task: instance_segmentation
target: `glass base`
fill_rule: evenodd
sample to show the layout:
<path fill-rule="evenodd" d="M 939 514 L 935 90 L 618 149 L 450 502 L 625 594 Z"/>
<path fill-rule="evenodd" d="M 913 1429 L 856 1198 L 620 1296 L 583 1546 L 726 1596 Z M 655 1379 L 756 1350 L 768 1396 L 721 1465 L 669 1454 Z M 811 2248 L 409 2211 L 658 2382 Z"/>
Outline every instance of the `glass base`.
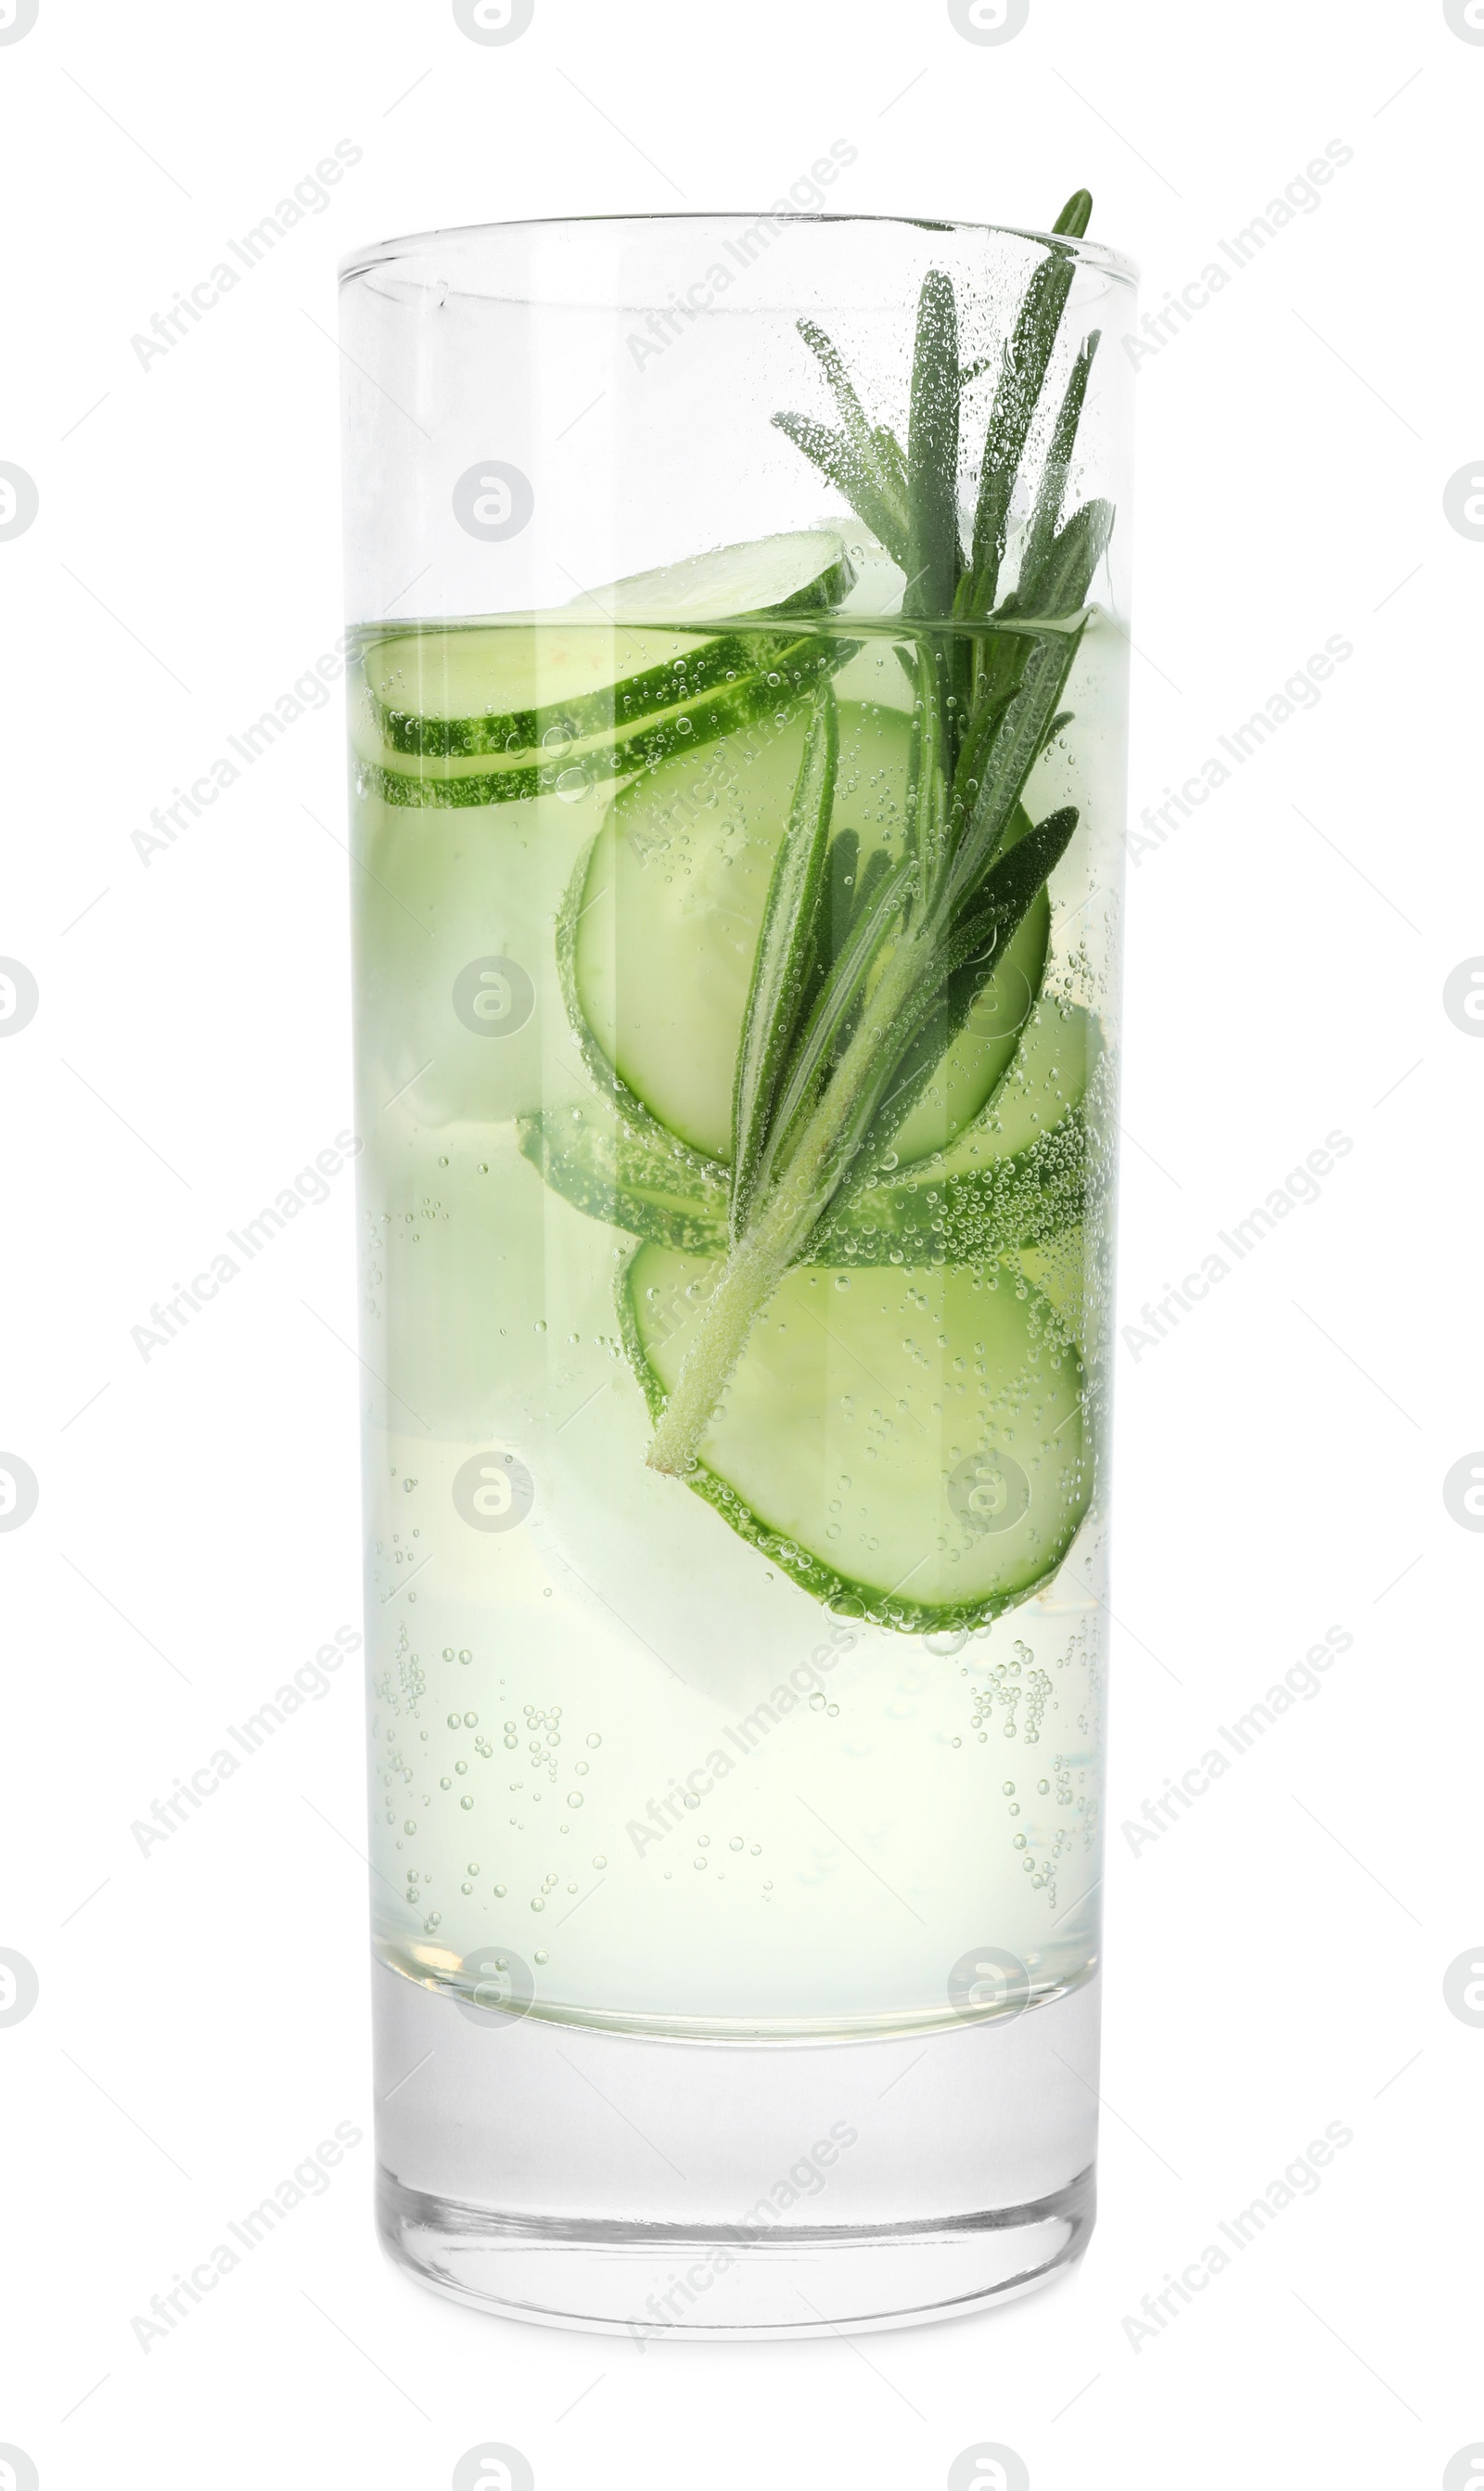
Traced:
<path fill-rule="evenodd" d="M 680 2335 L 727 2339 L 869 2330 L 949 2318 L 1035 2288 L 1079 2257 L 1092 2229 L 1096 2121 L 1097 1981 L 1012 2017 L 987 2017 L 929 2035 L 836 2043 L 704 2043 L 627 2037 L 466 2008 L 376 1962 L 373 1969 L 378 2066 L 379 2224 L 390 2254 L 433 2289 L 501 2315 L 653 2340 Z"/>

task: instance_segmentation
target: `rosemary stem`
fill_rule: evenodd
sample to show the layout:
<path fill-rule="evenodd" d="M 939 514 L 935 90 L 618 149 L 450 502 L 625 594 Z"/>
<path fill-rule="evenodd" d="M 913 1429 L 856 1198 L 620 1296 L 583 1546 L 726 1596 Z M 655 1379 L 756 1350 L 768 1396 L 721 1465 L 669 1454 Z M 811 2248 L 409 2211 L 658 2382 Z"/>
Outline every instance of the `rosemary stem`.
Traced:
<path fill-rule="evenodd" d="M 647 1455 L 649 1466 L 666 1475 L 684 1477 L 759 1315 L 835 1194 L 849 1162 L 841 1148 L 867 1091 L 884 1087 L 883 1050 L 891 1027 L 929 965 L 925 929 L 904 935 L 887 964 L 863 1015 L 800 1134 L 797 1148 L 725 1261 L 720 1277 L 703 1304 L 701 1318 Z"/>

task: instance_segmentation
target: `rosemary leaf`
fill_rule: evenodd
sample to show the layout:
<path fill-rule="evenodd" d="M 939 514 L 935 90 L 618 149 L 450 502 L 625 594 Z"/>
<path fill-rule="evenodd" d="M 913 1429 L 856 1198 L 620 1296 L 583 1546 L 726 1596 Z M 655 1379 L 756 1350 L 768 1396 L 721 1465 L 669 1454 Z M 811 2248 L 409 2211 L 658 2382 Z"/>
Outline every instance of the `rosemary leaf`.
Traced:
<path fill-rule="evenodd" d="M 1091 331 L 1079 349 L 1060 405 L 1033 509 L 1021 550 L 1021 580 L 1032 580 L 1044 560 L 1056 533 L 1092 363 L 1100 338 L 1100 331 Z"/>
<path fill-rule="evenodd" d="M 1032 576 L 1022 572 L 1022 581 L 1001 610 L 1004 614 L 1023 610 L 1029 615 L 1054 619 L 1073 614 L 1086 603 L 1091 583 L 1111 536 L 1114 514 L 1112 503 L 1100 500 L 1082 505 L 1054 539 Z"/>
<path fill-rule="evenodd" d="M 903 1023 L 894 1035 L 895 1071 L 863 1139 L 858 1161 L 849 1174 L 845 1199 L 880 1179 L 882 1157 L 939 1070 L 946 1050 L 960 1034 L 992 971 L 995 959 L 1009 942 L 1070 838 L 1077 821 L 1076 808 L 1067 808 L 1021 836 L 1006 850 L 984 887 L 973 915 L 936 954 L 933 974 L 923 981 L 916 1000 L 917 1034 L 911 1037 Z"/>
<path fill-rule="evenodd" d="M 1010 502 L 1035 409 L 1041 395 L 1076 265 L 1069 253 L 1053 249 L 1033 274 L 1006 348 L 986 432 L 970 561 L 973 582 L 965 610 L 984 615 L 993 607 L 1005 548 Z"/>
<path fill-rule="evenodd" d="M 797 324 L 799 335 L 820 363 L 836 401 L 846 433 L 868 460 L 873 459 L 875 451 L 872 430 L 857 392 L 839 353 L 827 334 L 808 318 L 800 318 Z"/>
<path fill-rule="evenodd" d="M 869 977 L 916 882 L 917 863 L 909 856 L 887 871 L 855 925 L 821 992 L 796 1050 L 778 1102 L 757 1178 L 758 1191 L 787 1163 L 800 1123 L 805 1119 L 816 1088 L 829 1071 L 856 1019 Z M 834 1177 L 831 1192 L 843 1172 L 843 1163 Z"/>
<path fill-rule="evenodd" d="M 879 540 L 899 566 L 906 565 L 908 541 L 905 519 L 883 495 L 874 466 L 868 466 L 847 436 L 802 414 L 786 412 L 775 415 L 771 421 L 840 491 L 869 531 Z"/>
<path fill-rule="evenodd" d="M 887 849 L 879 848 L 871 853 L 860 872 L 858 886 L 854 894 L 854 906 L 844 925 L 843 932 L 847 937 L 874 906 L 881 885 L 892 871 L 892 861 Z M 837 953 L 843 948 L 843 940 L 834 947 Z"/>
<path fill-rule="evenodd" d="M 1078 808 L 1067 806 L 1051 814 L 1006 850 L 991 870 L 971 911 L 962 919 L 944 953 L 954 969 L 976 963 L 980 984 L 987 972 L 988 958 L 1011 939 L 1033 902 L 1066 850 L 1078 823 Z"/>
<path fill-rule="evenodd" d="M 809 319 L 798 321 L 799 334 L 820 363 L 839 411 L 844 436 L 858 461 L 861 474 L 871 479 L 882 506 L 890 512 L 898 533 L 905 537 L 907 526 L 906 470 L 902 451 L 888 428 L 872 428 L 840 354 L 830 338 Z"/>
<path fill-rule="evenodd" d="M 1080 645 L 1083 626 L 1072 631 L 1041 634 L 1027 661 L 1019 689 L 1008 706 L 989 749 L 978 791 L 967 822 L 960 833 L 943 895 L 942 914 L 948 923 L 956 919 L 994 861 L 1032 769 L 1041 749 Z"/>
<path fill-rule="evenodd" d="M 1093 202 L 1091 192 L 1081 188 L 1071 195 L 1060 213 L 1052 228 L 1053 233 L 1080 239 L 1087 233 Z"/>
<path fill-rule="evenodd" d="M 823 980 L 843 943 L 855 912 L 859 873 L 859 837 L 854 830 L 845 830 L 831 835 L 826 870 L 826 888 L 818 920 L 816 950 L 819 980 Z"/>
<path fill-rule="evenodd" d="M 960 568 L 957 512 L 959 412 L 958 321 L 951 278 L 933 269 L 924 277 L 918 304 L 912 382 L 907 464 L 909 532 L 906 567 L 909 579 L 903 600 L 903 614 L 946 618 L 952 613 Z"/>
<path fill-rule="evenodd" d="M 733 1169 L 731 1226 L 734 1241 L 745 1228 L 771 1110 L 816 959 L 817 923 L 824 891 L 838 752 L 837 710 L 833 690 L 827 683 L 815 694 L 788 824 L 771 877 L 736 1064 L 733 1102 Z"/>
<path fill-rule="evenodd" d="M 907 467 L 906 454 L 899 441 L 888 426 L 877 426 L 872 436 L 877 448 L 882 470 L 889 485 L 888 497 L 893 513 L 898 515 L 902 538 L 905 543 L 907 529 Z"/>

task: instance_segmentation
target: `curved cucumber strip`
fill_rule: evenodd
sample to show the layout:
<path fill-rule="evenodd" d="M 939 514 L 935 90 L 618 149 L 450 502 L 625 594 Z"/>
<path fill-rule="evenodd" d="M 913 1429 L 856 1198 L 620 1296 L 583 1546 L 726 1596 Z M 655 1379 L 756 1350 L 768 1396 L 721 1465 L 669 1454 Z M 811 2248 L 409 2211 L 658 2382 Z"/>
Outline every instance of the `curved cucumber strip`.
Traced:
<path fill-rule="evenodd" d="M 1089 1354 L 1089 1337 L 1095 1312 L 1091 1285 L 1086 1230 L 1081 1223 L 1069 1226 L 1051 1243 L 1031 1245 L 1016 1257 L 1028 1280 L 1042 1293 L 1084 1360 Z"/>
<path fill-rule="evenodd" d="M 687 633 L 613 629 L 605 616 L 587 622 L 519 617 L 496 625 L 405 631 L 372 644 L 363 659 L 372 717 L 382 741 L 394 752 L 423 758 L 492 755 L 499 763 L 519 755 L 560 759 L 567 745 L 612 736 L 740 677 L 752 675 L 788 641 L 789 635 Z"/>
<path fill-rule="evenodd" d="M 811 1260 L 847 1267 L 871 1264 L 975 1266 L 1021 1247 L 1048 1241 L 1084 1216 L 1089 1180 L 1089 1153 L 1084 1117 L 1075 1109 L 1062 1124 L 1017 1154 L 987 1158 L 975 1168 L 898 1186 L 865 1187 L 828 1219 L 811 1247 Z"/>
<path fill-rule="evenodd" d="M 835 1207 L 813 1250 L 821 1260 L 966 1263 L 1051 1238 L 1083 1216 L 1091 1170 L 1085 1104 L 1090 1081 L 1103 1054 L 1099 1024 L 1085 1009 L 1043 996 L 1030 1014 L 1008 1070 L 985 1111 L 944 1151 L 856 1190 Z"/>
<path fill-rule="evenodd" d="M 702 1256 L 724 1254 L 728 1239 L 728 1187 L 715 1165 L 652 1127 L 643 1128 L 627 1123 L 601 1099 L 588 1107 L 530 1115 L 518 1121 L 518 1146 L 551 1188 L 579 1211 L 613 1227 Z"/>
<path fill-rule="evenodd" d="M 1028 1016 L 1006 1076 L 983 1115 L 942 1155 L 942 1173 L 948 1177 L 971 1172 L 988 1160 L 1025 1152 L 1046 1137 L 1082 1105 L 1105 1051 L 1098 1018 L 1080 1006 L 1043 995 Z"/>
<path fill-rule="evenodd" d="M 616 711 L 614 693 L 595 694 L 587 731 L 568 737 L 565 725 L 548 740 L 506 751 L 465 750 L 412 753 L 388 742 L 373 691 L 364 677 L 350 689 L 350 729 L 365 793 L 403 807 L 482 806 L 569 788 L 579 795 L 595 780 L 623 777 L 693 752 L 716 739 L 741 731 L 824 669 L 833 670 L 853 656 L 856 644 L 758 638 L 729 679 L 696 689 L 688 681 L 683 697 L 632 718 Z M 523 640 L 543 639 L 549 626 L 502 627 Z M 604 723 L 591 723 L 599 711 Z"/>
<path fill-rule="evenodd" d="M 821 1228 L 805 1260 L 833 1269 L 887 1265 L 981 1266 L 1015 1250 L 1046 1244 L 1084 1216 L 1089 1180 L 1089 1145 L 1081 1112 L 1076 1110 L 1061 1126 L 1019 1154 L 986 1161 L 968 1175 L 865 1189 Z M 728 1188 L 717 1163 L 682 1146 L 653 1125 L 627 1124 L 599 1102 L 575 1117 L 570 1109 L 521 1118 L 518 1145 L 551 1188 L 584 1214 L 632 1234 L 700 1255 L 724 1254 L 728 1242 Z"/>
<path fill-rule="evenodd" d="M 909 1269 L 831 1274 L 805 1266 L 788 1274 L 762 1313 L 687 1481 L 740 1534 L 810 1594 L 840 1611 L 910 1632 L 979 1624 L 1025 1597 L 1061 1564 L 1091 1497 L 1092 1455 L 1084 1432 L 1081 1362 L 1049 1305 L 1034 1289 L 1019 1295 L 1011 1274 Z M 639 1247 L 621 1281 L 620 1309 L 626 1344 L 656 1420 L 679 1372 L 695 1320 L 721 1266 L 654 1244 Z"/>
<path fill-rule="evenodd" d="M 721 1164 L 730 1158 L 734 1073 L 769 885 L 800 767 L 805 725 L 798 704 L 767 716 L 713 748 L 698 768 L 686 753 L 620 791 L 592 849 L 568 912 L 569 978 L 577 1016 L 621 1084 L 666 1130 Z M 1049 901 L 1042 892 L 1007 948 L 966 1027 L 955 1039 L 893 1141 L 899 1162 L 941 1149 L 975 1120 L 1002 1080 L 1041 982 L 1049 935 Z M 866 703 L 841 702 L 833 831 L 857 834 L 862 866 L 874 850 L 900 845 L 906 802 L 911 722 L 903 712 Z"/>
<path fill-rule="evenodd" d="M 827 612 L 837 607 L 855 585 L 856 571 L 841 538 L 831 530 L 817 530 L 783 535 L 715 550 L 593 590 L 572 601 L 616 623 L 632 623 L 659 617 L 668 623 L 695 620 L 703 626 L 737 618 L 788 616 Z"/>
<path fill-rule="evenodd" d="M 1022 1041 L 1022 1051 L 991 1107 L 950 1150 L 846 1196 L 818 1233 L 806 1260 L 833 1269 L 880 1265 L 977 1267 L 1010 1253 L 1046 1249 L 1082 1221 L 1099 1172 L 1084 1097 L 1090 1070 L 1106 1066 L 1096 1023 L 1082 1009 L 1042 1000 Z M 725 1253 L 728 1238 L 728 1187 L 717 1161 L 682 1144 L 638 1108 L 626 1115 L 609 1099 L 578 1107 L 530 1114 L 519 1123 L 519 1147 L 552 1188 L 580 1211 L 638 1237 L 704 1256 Z M 1040 1273 L 1060 1274 L 1064 1257 L 1060 1249 L 1044 1266 L 1024 1259 L 1025 1272 L 1060 1308 L 1064 1291 Z M 1060 1103 L 1066 1111 L 1047 1129 L 1039 1120 Z"/>

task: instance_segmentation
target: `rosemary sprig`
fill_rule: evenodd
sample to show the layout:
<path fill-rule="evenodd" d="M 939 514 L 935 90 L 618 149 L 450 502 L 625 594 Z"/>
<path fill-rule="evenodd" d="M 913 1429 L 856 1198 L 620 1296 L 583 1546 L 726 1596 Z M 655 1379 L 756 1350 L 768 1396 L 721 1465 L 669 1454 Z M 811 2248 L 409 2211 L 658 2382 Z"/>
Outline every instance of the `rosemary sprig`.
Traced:
<path fill-rule="evenodd" d="M 915 691 L 903 852 L 876 851 L 860 872 L 855 835 L 830 833 L 838 745 L 834 695 L 827 682 L 814 693 L 800 766 L 766 904 L 736 1069 L 728 1253 L 658 1425 L 649 1458 L 658 1471 L 685 1475 L 761 1307 L 840 1198 L 877 1176 L 892 1140 L 965 1020 L 993 965 L 1064 853 L 1078 822 L 1070 806 L 1027 829 L 1020 802 L 1036 762 L 1068 718 L 1061 704 L 1086 624 L 1078 618 L 1113 525 L 1111 506 L 1092 500 L 1062 518 L 1097 341 L 1095 332 L 1078 349 L 1055 410 L 1012 594 L 998 598 L 1016 485 L 1046 388 L 1076 261 L 1060 242 L 1085 233 L 1092 202 L 1079 190 L 1062 210 L 1005 344 L 987 424 L 970 542 L 959 539 L 958 474 L 964 393 L 985 365 L 961 365 L 958 308 L 950 277 L 933 269 L 919 290 L 906 448 L 869 416 L 833 342 L 810 320 L 799 326 L 835 401 L 837 427 L 791 411 L 773 421 L 833 484 L 904 572 L 902 659 Z"/>
<path fill-rule="evenodd" d="M 778 851 L 767 899 L 736 1068 L 733 1105 L 733 1168 L 730 1226 L 734 1243 L 745 1230 L 775 1097 L 820 954 L 818 918 L 827 888 L 830 819 L 838 750 L 836 705 L 828 683 L 816 693 L 787 830 Z"/>

